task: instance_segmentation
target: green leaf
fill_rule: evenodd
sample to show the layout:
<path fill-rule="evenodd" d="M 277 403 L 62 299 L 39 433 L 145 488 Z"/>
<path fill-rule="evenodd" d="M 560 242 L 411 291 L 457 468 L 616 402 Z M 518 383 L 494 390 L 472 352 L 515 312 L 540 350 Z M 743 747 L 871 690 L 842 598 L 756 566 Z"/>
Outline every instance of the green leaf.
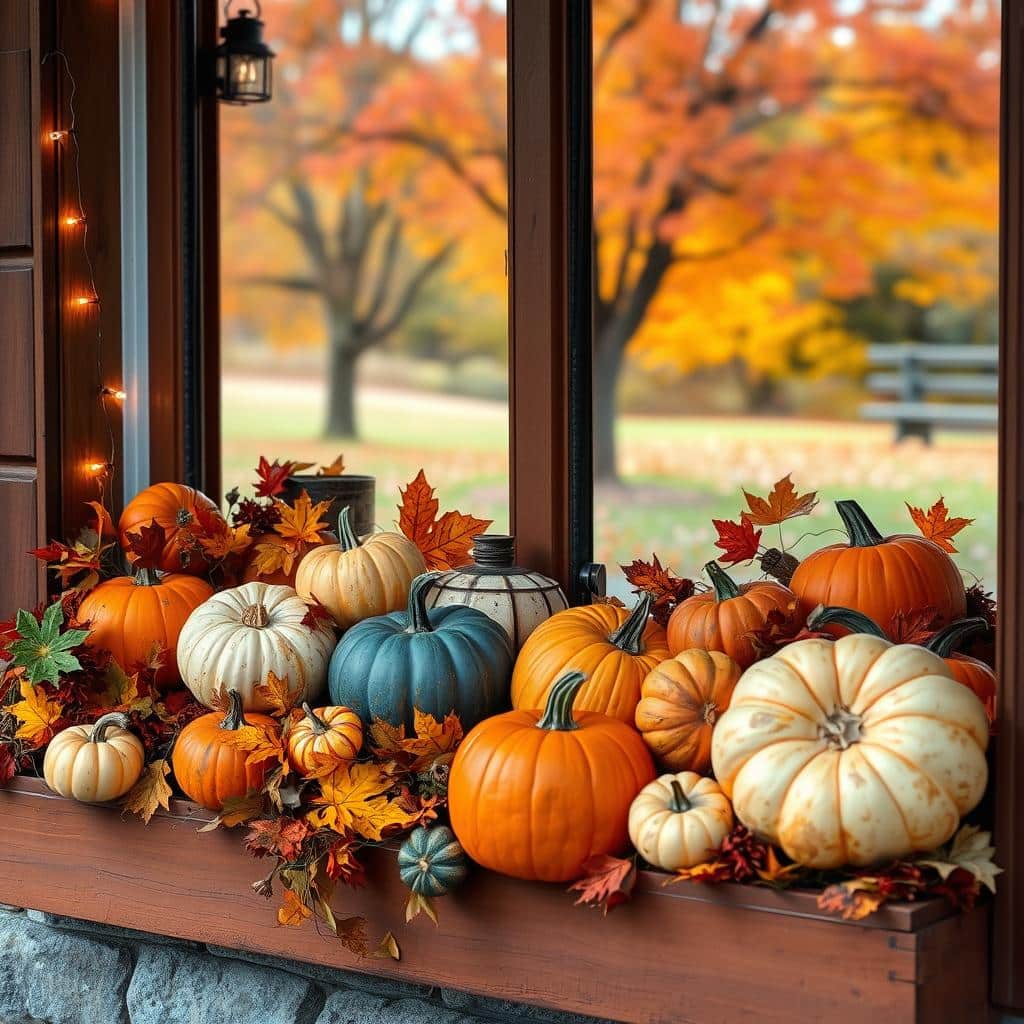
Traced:
<path fill-rule="evenodd" d="M 15 665 L 26 669 L 29 682 L 34 684 L 45 681 L 57 684 L 60 674 L 81 670 L 81 663 L 70 651 L 79 646 L 89 636 L 89 630 L 69 629 L 61 634 L 60 629 L 64 621 L 63 608 L 58 600 L 46 609 L 40 624 L 30 612 L 23 609 L 17 612 L 16 627 L 20 639 L 9 645 Z"/>

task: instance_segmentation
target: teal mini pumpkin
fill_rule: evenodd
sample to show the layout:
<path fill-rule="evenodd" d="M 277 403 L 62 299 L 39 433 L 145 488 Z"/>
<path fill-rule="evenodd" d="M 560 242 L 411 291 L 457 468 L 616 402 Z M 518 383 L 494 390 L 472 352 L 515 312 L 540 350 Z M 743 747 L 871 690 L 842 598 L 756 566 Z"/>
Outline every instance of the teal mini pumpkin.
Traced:
<path fill-rule="evenodd" d="M 464 880 L 468 870 L 466 857 L 452 830 L 444 826 L 436 826 L 432 828 L 419 827 L 413 831 L 399 850 L 398 861 L 400 875 L 404 884 L 415 893 L 430 897 L 444 896 Z"/>
<path fill-rule="evenodd" d="M 439 720 L 454 710 L 466 731 L 483 719 L 508 708 L 513 655 L 510 638 L 503 627 L 475 608 L 460 606 L 426 609 L 425 599 L 439 572 L 419 575 L 411 584 L 407 610 L 362 620 L 344 634 L 331 659 L 327 676 L 332 702 L 352 709 L 369 725 L 376 718 L 413 728 L 415 708 Z"/>

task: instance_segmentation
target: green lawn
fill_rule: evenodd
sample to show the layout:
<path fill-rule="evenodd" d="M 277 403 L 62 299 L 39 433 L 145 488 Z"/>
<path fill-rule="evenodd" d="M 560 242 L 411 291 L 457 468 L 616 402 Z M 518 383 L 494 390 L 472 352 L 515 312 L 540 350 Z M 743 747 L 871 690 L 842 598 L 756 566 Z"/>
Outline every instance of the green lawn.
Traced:
<path fill-rule="evenodd" d="M 833 499 L 857 496 L 883 532 L 914 531 L 903 501 L 926 506 L 943 494 L 952 513 L 977 520 L 958 537 L 958 562 L 967 574 L 981 576 L 994 586 L 996 471 L 996 442 L 993 434 L 939 435 L 931 448 L 916 443 L 892 444 L 888 426 L 796 420 L 624 417 L 618 425 L 622 484 L 598 487 L 595 503 L 596 557 L 612 566 L 655 551 L 679 573 L 694 574 L 716 552 L 711 518 L 735 518 L 742 505 L 741 487 L 763 495 L 778 477 L 790 472 L 800 490 L 817 488 L 823 501 L 811 518 L 789 522 L 782 528 L 788 547 L 811 531 L 795 549 L 798 554 L 833 539 L 836 519 L 830 503 Z M 324 399 L 315 382 L 226 376 L 223 396 L 224 484 L 250 485 L 258 456 L 329 461 L 343 449 L 349 470 L 377 476 L 377 519 L 381 526 L 393 524 L 399 488 L 423 466 L 445 509 L 455 507 L 495 520 L 495 529 L 507 529 L 507 415 L 502 404 L 431 394 L 369 389 L 359 395 L 360 441 L 324 441 L 320 435 Z"/>

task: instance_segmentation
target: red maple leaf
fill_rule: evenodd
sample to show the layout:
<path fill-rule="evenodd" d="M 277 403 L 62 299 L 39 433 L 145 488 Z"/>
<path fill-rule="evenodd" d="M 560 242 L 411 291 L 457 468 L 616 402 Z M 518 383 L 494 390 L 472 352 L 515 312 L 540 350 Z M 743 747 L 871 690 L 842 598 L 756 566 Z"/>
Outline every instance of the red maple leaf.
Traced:
<path fill-rule="evenodd" d="M 907 612 L 900 610 L 895 612 L 884 630 L 894 643 L 916 644 L 920 645 L 925 643 L 937 632 L 938 622 L 938 614 L 935 608 L 928 607 Z"/>
<path fill-rule="evenodd" d="M 125 538 L 130 552 L 135 555 L 134 565 L 139 568 L 145 567 L 152 568 L 157 567 L 161 562 L 166 542 L 166 532 L 163 526 L 154 519 L 149 525 L 144 525 L 136 532 L 128 533 Z"/>
<path fill-rule="evenodd" d="M 0 786 L 4 786 L 13 778 L 17 771 L 17 763 L 8 745 L 4 744 L 0 746 Z"/>
<path fill-rule="evenodd" d="M 294 471 L 296 464 L 290 461 L 280 463 L 276 457 L 272 464 L 261 454 L 256 471 L 258 478 L 254 485 L 256 495 L 262 497 L 275 497 L 284 491 L 287 479 Z"/>
<path fill-rule="evenodd" d="M 46 547 L 42 547 L 30 550 L 29 554 L 42 561 L 47 563 L 58 562 L 62 561 L 66 552 L 70 553 L 70 549 L 65 545 L 53 539 Z"/>
<path fill-rule="evenodd" d="M 652 617 L 664 627 L 676 606 L 694 594 L 694 585 L 691 579 L 677 577 L 669 568 L 662 565 L 657 554 L 652 554 L 652 560 L 648 562 L 638 559 L 629 564 L 620 567 L 627 580 L 633 587 L 635 592 L 645 592 L 653 595 Z"/>
<path fill-rule="evenodd" d="M 636 863 L 634 858 L 623 859 L 607 855 L 596 855 L 583 862 L 582 869 L 586 874 L 570 886 L 568 891 L 581 893 L 576 903 L 602 908 L 604 915 L 629 899 L 637 877 Z"/>
<path fill-rule="evenodd" d="M 748 516 L 741 514 L 739 522 L 712 519 L 712 523 L 719 535 L 714 545 L 721 549 L 723 553 L 718 560 L 729 565 L 751 560 L 757 555 L 762 531 L 754 529 L 753 524 Z"/>
<path fill-rule="evenodd" d="M 334 621 L 331 613 L 318 601 L 314 598 L 308 605 L 306 613 L 301 620 L 301 624 L 314 631 L 319 629 L 321 623 Z"/>

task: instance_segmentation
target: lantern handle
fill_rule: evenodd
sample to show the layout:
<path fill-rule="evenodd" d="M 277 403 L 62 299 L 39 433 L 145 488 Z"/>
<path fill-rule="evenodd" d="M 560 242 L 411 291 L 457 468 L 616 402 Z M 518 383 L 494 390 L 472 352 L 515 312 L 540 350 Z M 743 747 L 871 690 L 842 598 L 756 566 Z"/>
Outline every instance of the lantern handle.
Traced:
<path fill-rule="evenodd" d="M 260 0 L 250 0 L 255 6 L 255 18 L 258 20 L 262 18 L 262 13 Z M 234 0 L 225 0 L 224 7 L 223 9 L 225 21 L 229 20 L 229 10 Z"/>

